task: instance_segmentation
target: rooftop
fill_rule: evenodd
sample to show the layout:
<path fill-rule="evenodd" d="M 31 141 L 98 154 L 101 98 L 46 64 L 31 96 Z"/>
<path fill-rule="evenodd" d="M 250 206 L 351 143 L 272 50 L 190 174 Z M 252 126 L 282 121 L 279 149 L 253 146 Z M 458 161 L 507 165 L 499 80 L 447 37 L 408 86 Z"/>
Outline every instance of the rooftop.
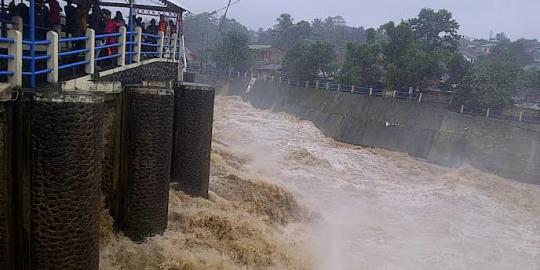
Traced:
<path fill-rule="evenodd" d="M 268 49 L 272 47 L 271 45 L 249 45 L 249 48 L 253 50 L 257 50 Z"/>

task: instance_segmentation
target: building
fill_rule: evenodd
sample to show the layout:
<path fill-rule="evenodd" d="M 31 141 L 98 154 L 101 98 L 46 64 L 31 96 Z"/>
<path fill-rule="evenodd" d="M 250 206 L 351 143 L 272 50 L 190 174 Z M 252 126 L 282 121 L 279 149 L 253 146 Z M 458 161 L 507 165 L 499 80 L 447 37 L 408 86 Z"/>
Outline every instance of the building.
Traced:
<path fill-rule="evenodd" d="M 258 74 L 260 76 L 269 77 L 273 76 L 277 77 L 281 75 L 282 62 L 284 57 L 286 53 L 285 51 L 276 47 L 269 45 L 249 45 L 249 48 L 254 52 L 255 56 L 255 64 L 251 67 L 251 71 Z"/>
<path fill-rule="evenodd" d="M 255 60 L 256 64 L 266 64 L 264 65 L 273 64 L 277 64 L 281 65 L 282 63 L 283 58 L 285 55 L 285 51 L 281 49 L 274 47 L 270 45 L 249 45 L 250 49 L 255 52 L 255 56 L 256 58 Z"/>

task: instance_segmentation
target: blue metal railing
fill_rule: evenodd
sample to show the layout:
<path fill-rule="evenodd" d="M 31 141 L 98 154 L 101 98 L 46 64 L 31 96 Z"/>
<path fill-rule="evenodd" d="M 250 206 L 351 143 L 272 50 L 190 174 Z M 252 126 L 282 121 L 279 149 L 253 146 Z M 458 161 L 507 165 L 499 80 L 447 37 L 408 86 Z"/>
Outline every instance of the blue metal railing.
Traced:
<path fill-rule="evenodd" d="M 0 60 L 6 60 L 8 61 L 14 59 L 15 57 L 14 55 L 7 53 L 9 54 L 0 54 Z M 15 40 L 11 38 L 5 37 L 0 37 L 0 42 L 2 43 L 6 43 L 10 44 L 15 42 Z M 11 76 L 15 75 L 13 71 L 5 70 L 1 70 L 0 72 L 0 76 Z"/>
<path fill-rule="evenodd" d="M 144 33 L 138 31 L 126 31 L 123 37 L 122 32 L 101 34 L 95 35 L 96 45 L 93 49 L 96 54 L 94 59 L 90 61 L 89 54 L 91 48 L 84 45 L 88 43 L 89 36 L 69 37 L 57 39 L 56 35 L 47 34 L 47 40 L 35 39 L 37 27 L 31 27 L 29 37 L 17 44 L 17 50 L 23 49 L 23 55 L 13 55 L 5 52 L 0 53 L 0 61 L 23 61 L 23 67 L 16 70 L 11 65 L 8 70 L 0 71 L 0 76 L 17 76 L 17 85 L 20 85 L 20 75 L 28 79 L 31 88 L 35 88 L 38 76 L 49 74 L 47 81 L 54 83 L 58 82 L 58 71 L 91 64 L 89 70 L 93 70 L 93 66 L 100 61 L 116 59 L 123 59 L 118 65 L 130 64 L 137 55 L 148 59 L 158 57 L 172 58 L 176 55 L 180 56 L 182 52 L 172 49 L 178 46 L 179 40 L 172 37 L 167 37 L 160 33 L 159 35 Z M 0 43 L 15 43 L 15 38 L 0 37 Z M 48 55 L 52 51 L 58 51 L 57 55 Z M 78 43 L 81 46 L 73 46 Z M 137 57 L 138 61 L 142 59 Z"/>
<path fill-rule="evenodd" d="M 31 87 L 35 89 L 36 83 L 36 76 L 47 74 L 53 70 L 49 68 L 42 69 L 40 70 L 36 70 L 36 62 L 39 62 L 50 59 L 51 55 L 36 55 L 36 51 L 35 46 L 38 45 L 49 45 L 51 41 L 47 40 L 33 40 L 35 41 L 27 40 L 23 40 L 22 43 L 30 46 L 30 55 L 23 55 L 22 58 L 24 60 L 30 61 L 30 71 L 23 71 L 21 75 L 30 77 Z"/>
<path fill-rule="evenodd" d="M 90 52 L 88 48 L 84 48 L 80 49 L 77 49 L 69 51 L 63 51 L 58 53 L 59 58 L 70 56 L 77 55 Z M 76 42 L 87 41 L 89 37 L 85 36 L 79 36 L 81 37 L 77 37 L 65 38 L 59 39 L 59 44 L 67 43 L 72 42 Z M 58 70 L 61 70 L 78 66 L 85 65 L 90 61 L 84 60 L 81 61 L 78 61 L 61 65 L 58 66 Z"/>
<path fill-rule="evenodd" d="M 112 53 L 112 50 L 108 50 L 109 49 L 113 48 L 117 48 L 122 45 L 122 44 L 116 41 L 115 43 L 106 44 L 98 46 L 96 46 L 94 50 L 99 51 L 107 49 L 109 52 L 109 55 L 94 58 L 94 62 L 97 62 L 105 60 L 114 59 L 120 57 L 120 53 Z M 120 37 L 122 33 L 105 33 L 107 34 L 103 34 L 97 35 L 95 36 L 96 40 L 101 39 L 113 38 Z"/>
<path fill-rule="evenodd" d="M 146 33 L 142 33 L 142 36 L 145 37 L 158 38 L 158 39 L 162 36 L 153 34 Z"/>
<path fill-rule="evenodd" d="M 88 37 L 86 36 L 83 36 L 79 37 L 63 38 L 59 40 L 59 43 L 75 42 L 78 41 L 84 41 L 88 40 Z"/>

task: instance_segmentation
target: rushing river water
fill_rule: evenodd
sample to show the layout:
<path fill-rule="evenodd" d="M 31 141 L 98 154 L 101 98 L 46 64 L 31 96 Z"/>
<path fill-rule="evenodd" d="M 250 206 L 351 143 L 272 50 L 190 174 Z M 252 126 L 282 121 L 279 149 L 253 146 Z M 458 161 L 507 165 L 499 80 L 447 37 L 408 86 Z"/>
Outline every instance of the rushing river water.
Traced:
<path fill-rule="evenodd" d="M 219 97 L 216 103 L 215 136 L 232 148 L 242 152 L 250 157 L 249 162 L 243 166 L 242 170 L 259 175 L 289 190 L 304 204 L 322 215 L 322 220 L 311 226 L 306 246 L 313 253 L 315 269 L 540 269 L 540 187 L 518 183 L 480 172 L 471 168 L 449 169 L 436 166 L 399 153 L 342 144 L 324 136 L 311 122 L 299 120 L 286 114 L 258 110 L 234 97 Z"/>
<path fill-rule="evenodd" d="M 399 153 L 339 143 L 321 134 L 313 124 L 285 114 L 255 109 L 237 97 L 216 97 L 211 188 L 211 201 L 188 198 L 177 191 L 171 191 L 169 230 L 164 235 L 152 238 L 142 245 L 136 245 L 120 235 L 113 235 L 105 221 L 101 257 L 101 269 L 304 269 L 327 270 L 380 269 L 540 269 L 540 187 L 516 182 L 480 172 L 472 168 L 447 169 Z"/>

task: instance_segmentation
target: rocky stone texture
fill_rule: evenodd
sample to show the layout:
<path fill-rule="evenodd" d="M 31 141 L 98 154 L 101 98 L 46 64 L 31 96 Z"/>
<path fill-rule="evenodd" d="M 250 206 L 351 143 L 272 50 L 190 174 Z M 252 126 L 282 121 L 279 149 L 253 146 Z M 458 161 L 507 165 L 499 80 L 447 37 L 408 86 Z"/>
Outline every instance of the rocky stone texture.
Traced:
<path fill-rule="evenodd" d="M 12 269 L 12 264 L 13 240 L 11 232 L 12 226 L 11 196 L 13 193 L 11 186 L 11 172 L 10 163 L 11 157 L 9 149 L 10 142 L 9 129 L 10 116 L 8 112 L 7 102 L 1 102 L 0 105 L 0 269 Z"/>
<path fill-rule="evenodd" d="M 103 100 L 97 96 L 82 94 L 67 94 L 53 97 L 35 97 L 31 108 L 30 155 L 30 251 L 31 269 L 74 269 L 95 270 L 99 269 L 99 236 L 100 194 L 102 155 L 102 124 Z"/>
<path fill-rule="evenodd" d="M 132 88 L 126 88 L 125 126 L 126 125 L 124 140 L 125 158 L 124 162 L 126 162 L 124 171 L 127 175 L 125 182 L 126 187 L 125 198 L 124 220 L 122 225 L 125 235 L 138 242 L 142 241 L 147 237 L 164 232 L 167 226 L 168 214 L 168 203 L 170 176 L 173 123 L 174 98 L 172 89 Z"/>
<path fill-rule="evenodd" d="M 142 65 L 138 67 L 129 69 L 121 72 L 117 72 L 107 76 L 100 78 L 99 81 L 118 81 L 125 85 L 136 85 L 140 84 L 144 81 L 168 81 L 177 79 L 178 65 L 177 63 L 167 62 L 155 62 L 148 64 Z"/>
<path fill-rule="evenodd" d="M 215 92 L 213 87 L 205 85 L 186 83 L 175 86 L 175 111 L 174 134 L 172 177 L 173 181 L 178 183 L 179 188 L 188 194 L 205 198 L 208 198 L 208 192 L 211 148 L 214 101 Z"/>

